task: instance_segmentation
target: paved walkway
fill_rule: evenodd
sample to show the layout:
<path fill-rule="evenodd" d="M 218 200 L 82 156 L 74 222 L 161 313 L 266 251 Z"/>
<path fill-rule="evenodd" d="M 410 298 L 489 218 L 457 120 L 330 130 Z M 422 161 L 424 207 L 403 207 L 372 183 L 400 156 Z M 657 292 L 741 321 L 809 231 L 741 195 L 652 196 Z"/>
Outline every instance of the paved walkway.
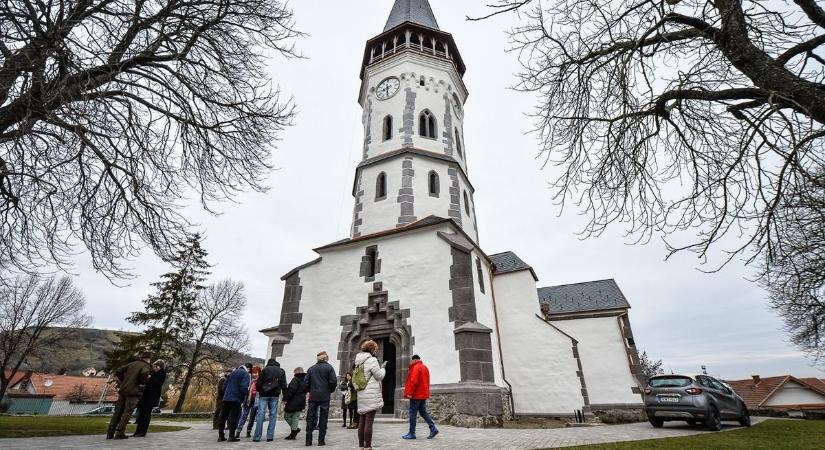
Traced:
<path fill-rule="evenodd" d="M 682 422 L 667 423 L 663 429 L 655 429 L 647 423 L 577 428 L 513 430 L 491 429 L 467 429 L 442 426 L 438 438 L 429 441 L 422 438 L 415 441 L 404 441 L 399 438 L 406 432 L 406 424 L 376 424 L 374 448 L 412 450 L 455 449 L 476 450 L 535 449 L 554 448 L 588 444 L 684 436 L 706 433 L 703 429 L 690 427 Z M 186 431 L 150 434 L 147 438 L 121 441 L 106 441 L 103 436 L 90 436 L 19 439 L 0 439 L 0 450 L 114 449 L 119 450 L 168 450 L 259 449 L 304 448 L 304 433 L 299 434 L 299 441 L 286 441 L 282 438 L 288 434 L 288 429 L 279 420 L 276 441 L 269 443 L 254 443 L 244 437 L 239 443 L 216 443 L 217 435 L 211 428 L 211 423 L 185 424 L 193 427 Z M 327 438 L 327 450 L 356 449 L 358 445 L 356 431 L 341 428 L 339 423 L 332 423 Z M 735 429 L 733 425 L 726 423 L 725 430 Z M 755 424 L 763 420 L 754 417 Z M 420 431 L 425 431 L 426 425 Z"/>

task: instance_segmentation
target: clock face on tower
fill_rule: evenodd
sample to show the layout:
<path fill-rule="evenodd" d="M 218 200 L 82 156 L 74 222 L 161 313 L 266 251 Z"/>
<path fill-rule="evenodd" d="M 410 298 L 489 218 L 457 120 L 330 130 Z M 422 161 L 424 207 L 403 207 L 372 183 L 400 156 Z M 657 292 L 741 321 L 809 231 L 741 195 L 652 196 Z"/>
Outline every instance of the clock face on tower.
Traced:
<path fill-rule="evenodd" d="M 376 95 L 379 100 L 386 100 L 394 96 L 398 91 L 400 87 L 400 82 L 398 78 L 394 77 L 390 77 L 385 79 L 378 85 Z"/>

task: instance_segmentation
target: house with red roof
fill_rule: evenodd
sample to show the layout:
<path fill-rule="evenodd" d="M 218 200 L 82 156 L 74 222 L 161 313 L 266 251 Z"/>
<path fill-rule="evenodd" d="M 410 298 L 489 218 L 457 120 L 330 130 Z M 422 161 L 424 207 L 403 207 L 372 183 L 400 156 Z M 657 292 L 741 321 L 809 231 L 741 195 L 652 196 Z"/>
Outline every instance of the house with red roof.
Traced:
<path fill-rule="evenodd" d="M 799 378 L 789 375 L 769 377 L 762 377 L 754 374 L 750 379 L 730 381 L 726 381 L 744 400 L 749 409 L 754 410 L 797 411 L 825 410 L 825 380 L 814 378 Z"/>
<path fill-rule="evenodd" d="M 4 402 L 8 404 L 8 413 L 23 413 L 57 415 L 66 415 L 83 414 L 102 405 L 114 404 L 117 399 L 117 390 L 114 384 L 107 383 L 108 378 L 48 374 L 26 371 L 18 371 L 12 379 Z"/>

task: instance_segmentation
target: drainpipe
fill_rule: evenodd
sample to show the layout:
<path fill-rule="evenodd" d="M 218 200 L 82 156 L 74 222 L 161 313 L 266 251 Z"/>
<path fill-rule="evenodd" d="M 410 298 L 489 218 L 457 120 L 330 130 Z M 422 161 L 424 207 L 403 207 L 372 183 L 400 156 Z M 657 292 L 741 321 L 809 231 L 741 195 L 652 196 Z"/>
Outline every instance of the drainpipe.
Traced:
<path fill-rule="evenodd" d="M 497 310 L 497 305 L 495 297 L 495 288 L 494 288 L 492 271 L 488 269 L 488 275 L 490 287 L 490 291 L 494 310 L 495 325 L 497 340 L 497 344 L 503 381 L 509 387 L 509 401 L 513 418 L 514 419 L 518 418 L 515 411 L 512 385 L 507 380 L 503 359 L 503 355 Z"/>

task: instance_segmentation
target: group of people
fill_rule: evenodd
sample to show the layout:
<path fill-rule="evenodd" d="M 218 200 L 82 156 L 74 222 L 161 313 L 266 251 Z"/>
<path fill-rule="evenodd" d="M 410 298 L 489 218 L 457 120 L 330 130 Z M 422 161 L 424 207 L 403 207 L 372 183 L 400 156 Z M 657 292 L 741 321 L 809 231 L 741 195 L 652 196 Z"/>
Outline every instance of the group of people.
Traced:
<path fill-rule="evenodd" d="M 376 414 L 384 407 L 381 384 L 386 374 L 386 362 L 380 363 L 377 358 L 378 344 L 373 340 L 363 342 L 354 362 L 353 371 L 346 374 L 340 384 L 326 352 L 316 354 L 316 363 L 305 372 L 300 366 L 294 370 L 292 379 L 287 385 L 285 372 L 274 359 L 270 359 L 262 370 L 257 371 L 251 363 L 226 371 L 218 386 L 215 427 L 219 434 L 218 441 L 238 442 L 244 424 L 248 418 L 247 436 L 258 442 L 262 439 L 264 418 L 268 417 L 266 440 L 271 442 L 274 438 L 279 400 L 284 404 L 284 420 L 290 427 L 290 434 L 284 439 L 295 440 L 300 432 L 300 417 L 306 408 L 305 445 L 313 446 L 316 429 L 318 446 L 325 446 L 332 393 L 339 389 L 342 393 L 343 427 L 357 429 L 359 449 L 371 449 Z M 404 392 L 409 402 L 409 431 L 402 439 L 416 439 L 416 423 L 419 414 L 429 426 L 428 440 L 434 438 L 439 432 L 426 407 L 426 402 L 430 395 L 429 370 L 418 356 L 413 355 Z M 253 422 L 256 423 L 254 437 L 251 432 Z"/>
<path fill-rule="evenodd" d="M 107 439 L 126 439 L 130 437 L 125 434 L 126 427 L 134 411 L 137 411 L 136 424 L 136 429 L 132 437 L 146 437 L 151 419 L 152 410 L 159 405 L 163 386 L 167 376 L 163 359 L 152 362 L 153 354 L 149 352 L 144 352 L 139 359 L 117 369 L 112 373 L 118 385 L 118 397 L 113 415 L 108 426 Z"/>
<path fill-rule="evenodd" d="M 265 440 L 270 442 L 274 439 L 278 409 L 283 401 L 285 422 L 290 426 L 290 434 L 284 439 L 295 440 L 300 432 L 300 416 L 306 410 L 305 446 L 313 446 L 316 429 L 318 446 L 325 446 L 332 395 L 339 389 L 342 393 L 343 427 L 357 429 L 359 449 L 371 449 L 375 417 L 384 406 L 382 383 L 385 377 L 387 361 L 380 363 L 377 356 L 379 346 L 374 340 L 363 342 L 353 364 L 353 371 L 346 373 L 340 384 L 326 352 L 316 354 L 316 363 L 305 372 L 301 367 L 294 369 L 292 380 L 287 384 L 285 372 L 275 359 L 270 359 L 263 369 L 247 363 L 237 368 L 226 370 L 218 383 L 216 409 L 213 423 L 219 434 L 218 441 L 237 442 L 245 425 L 247 437 L 258 443 L 263 439 L 263 424 L 268 421 Z M 132 437 L 144 437 L 148 431 L 152 409 L 158 405 L 166 376 L 165 363 L 160 360 L 152 361 L 153 354 L 145 351 L 139 359 L 115 370 L 113 374 L 118 383 L 118 398 L 107 434 L 107 439 L 126 439 L 125 430 L 133 411 L 137 410 L 137 428 Z M 404 397 L 409 400 L 409 431 L 402 439 L 416 439 L 416 424 L 419 414 L 429 426 L 428 440 L 433 438 L 440 432 L 427 411 L 426 403 L 430 396 L 430 377 L 428 369 L 418 356 L 413 355 L 404 390 Z"/>

